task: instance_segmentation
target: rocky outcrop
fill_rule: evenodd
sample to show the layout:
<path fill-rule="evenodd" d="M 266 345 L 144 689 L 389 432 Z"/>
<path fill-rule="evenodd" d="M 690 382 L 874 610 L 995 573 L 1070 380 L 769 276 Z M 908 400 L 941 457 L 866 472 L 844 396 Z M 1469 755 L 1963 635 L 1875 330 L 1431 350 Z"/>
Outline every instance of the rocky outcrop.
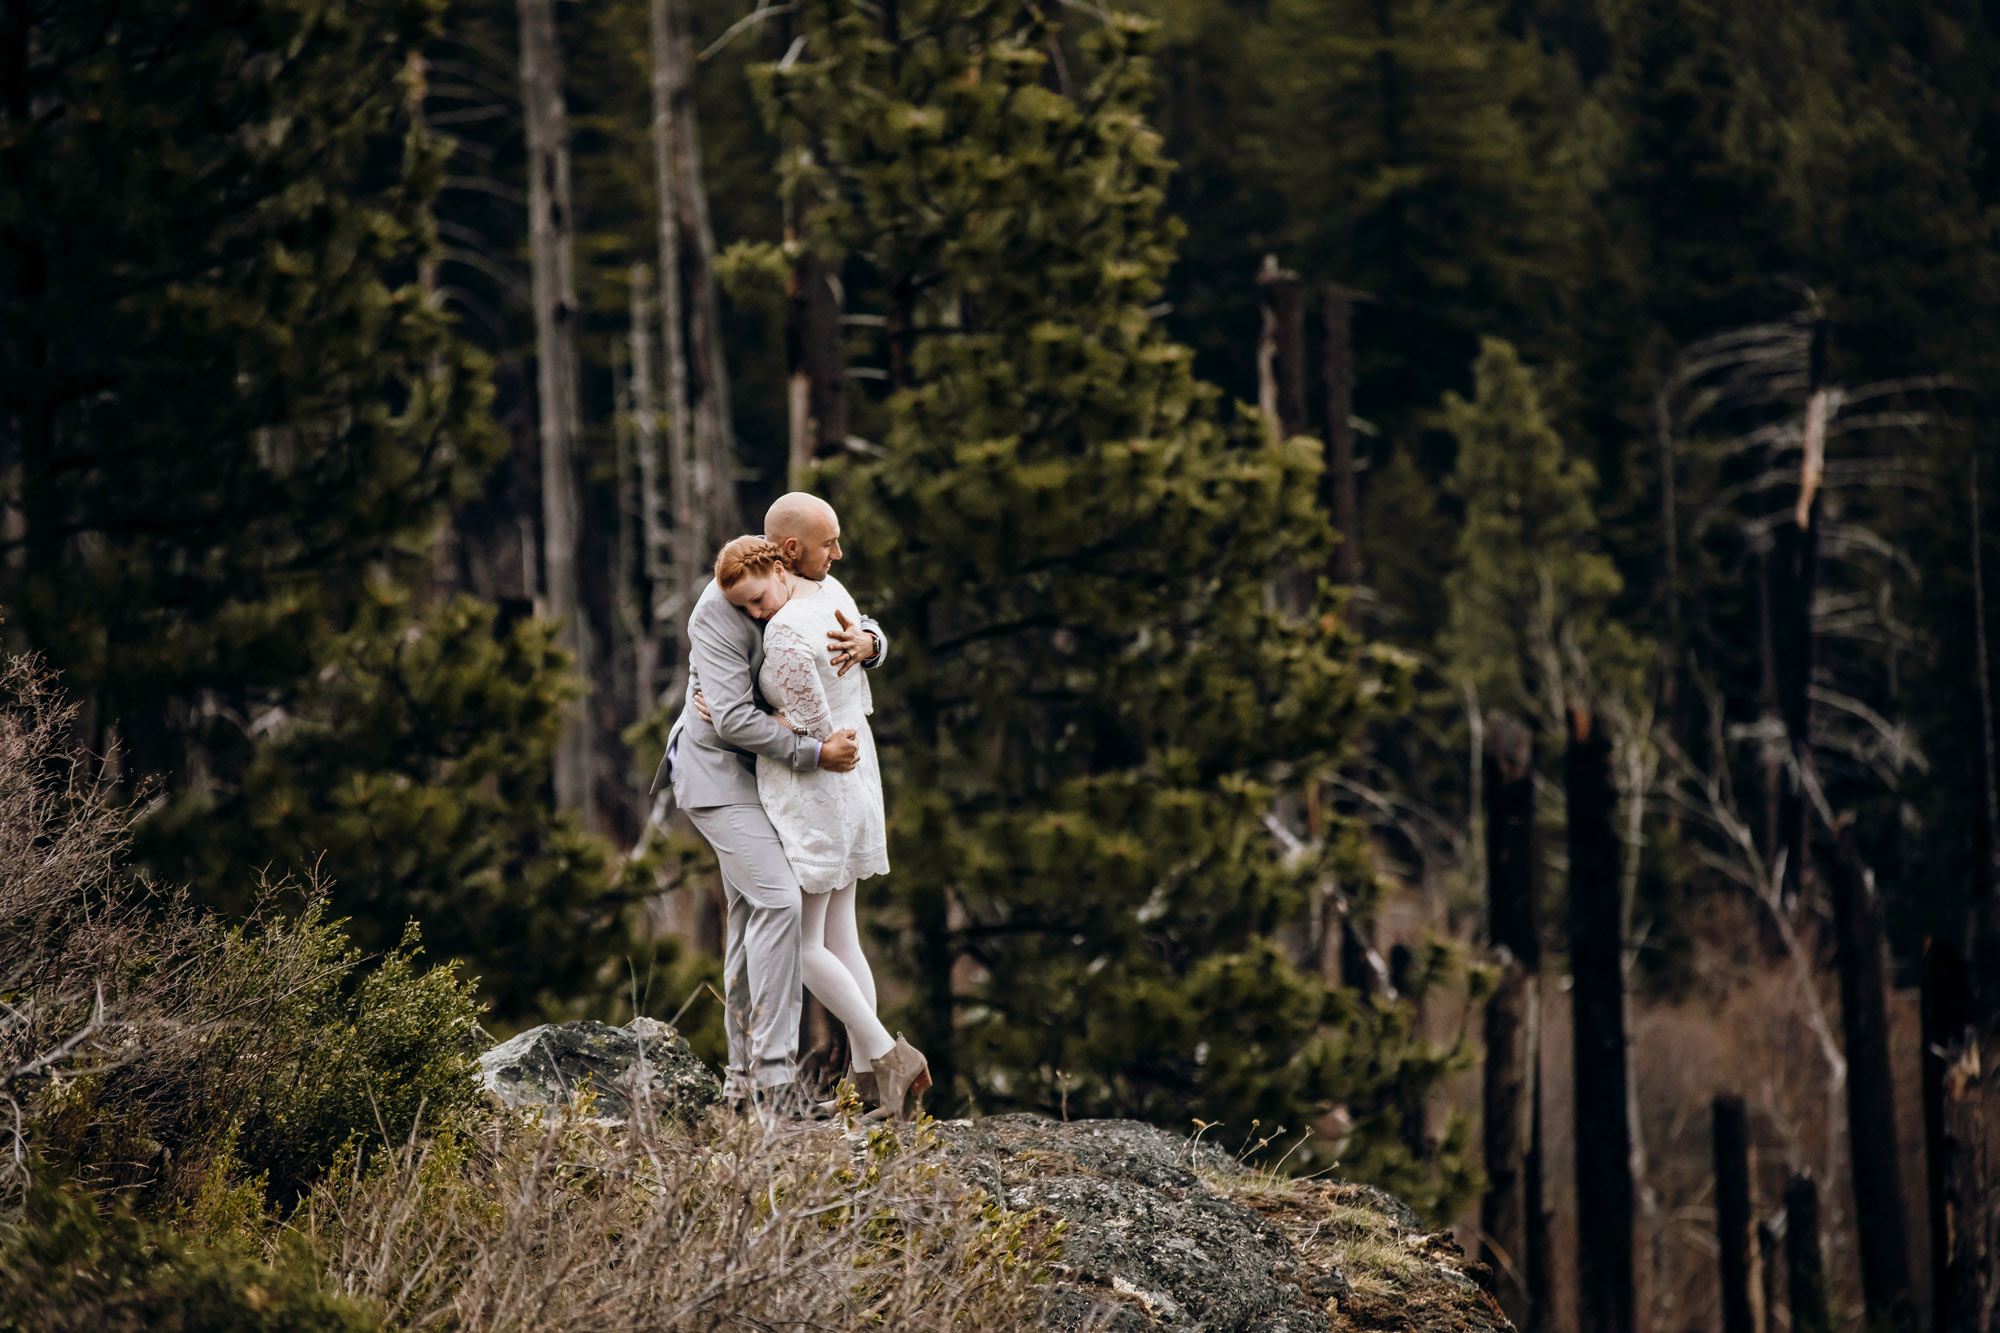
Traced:
<path fill-rule="evenodd" d="M 601 1120 L 629 1120 L 641 1105 L 650 1106 L 654 1114 L 692 1121 L 721 1098 L 721 1084 L 674 1027 L 642 1016 L 623 1029 L 594 1021 L 545 1025 L 527 1030 L 486 1052 L 479 1060 L 479 1080 L 492 1096 L 508 1107 L 570 1107 L 587 1092 L 593 1094 L 592 1114 Z"/>
<path fill-rule="evenodd" d="M 1055 1122 L 1038 1116 L 1010 1115 L 940 1126 L 954 1168 L 1014 1208 L 1037 1208 L 1065 1221 L 1064 1256 L 1048 1319 L 1061 1329 L 1103 1328 L 1119 1333 L 1333 1333 L 1346 1330 L 1395 1330 L 1399 1333 L 1497 1333 L 1510 1327 L 1491 1297 L 1472 1280 L 1463 1256 L 1448 1235 L 1424 1232 L 1413 1212 L 1386 1194 L 1363 1186 L 1295 1181 L 1251 1170 L 1221 1151 L 1134 1121 Z"/>
<path fill-rule="evenodd" d="M 1040 1328 L 1141 1333 L 1508 1333 L 1509 1325 L 1448 1234 L 1426 1232 L 1410 1209 L 1376 1189 L 1321 1180 L 1299 1181 L 1251 1169 L 1221 1150 L 1135 1121 L 1060 1122 L 1030 1114 L 937 1124 L 948 1169 L 1014 1210 L 1036 1210 L 1063 1223 L 1062 1252 Z M 591 1021 L 532 1028 L 481 1058 L 480 1081 L 507 1106 L 572 1107 L 587 1088 L 595 1092 L 590 1114 L 601 1122 L 631 1119 L 639 1103 L 692 1122 L 720 1099 L 720 1084 L 672 1027 L 645 1018 L 622 1030 Z M 864 1133 L 851 1125 L 824 1128 L 857 1143 Z"/>

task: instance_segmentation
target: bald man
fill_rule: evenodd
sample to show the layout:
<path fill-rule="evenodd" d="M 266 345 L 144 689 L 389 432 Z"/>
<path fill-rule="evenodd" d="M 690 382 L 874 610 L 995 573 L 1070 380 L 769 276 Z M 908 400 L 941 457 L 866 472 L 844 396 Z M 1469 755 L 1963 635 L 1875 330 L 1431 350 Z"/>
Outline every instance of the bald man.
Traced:
<path fill-rule="evenodd" d="M 677 804 L 716 852 L 728 902 L 725 953 L 725 1020 L 729 1059 L 724 1094 L 789 1114 L 803 1114 L 811 1101 L 796 1085 L 797 1044 L 802 1002 L 800 959 L 801 892 L 779 839 L 761 805 L 755 776 L 757 755 L 785 764 L 795 771 L 849 771 L 859 759 L 855 732 L 839 731 L 823 743 L 795 733 L 766 713 L 757 694 L 765 623 L 731 604 L 711 578 L 688 619 L 690 666 L 686 697 L 652 786 L 655 791 L 670 780 Z M 835 510 L 817 497 L 795 492 L 780 497 L 766 514 L 764 537 L 778 545 L 794 574 L 824 582 L 841 553 Z M 851 626 L 841 615 L 841 629 L 829 633 L 829 652 L 838 671 L 879 666 L 886 659 L 887 639 L 871 617 Z"/>

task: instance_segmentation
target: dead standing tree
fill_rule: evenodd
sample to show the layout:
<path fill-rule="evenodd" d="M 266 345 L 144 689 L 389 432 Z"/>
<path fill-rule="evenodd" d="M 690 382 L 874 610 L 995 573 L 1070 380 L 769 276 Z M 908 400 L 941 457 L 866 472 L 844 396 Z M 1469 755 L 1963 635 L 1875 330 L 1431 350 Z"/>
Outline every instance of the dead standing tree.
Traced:
<path fill-rule="evenodd" d="M 1542 1192 L 1542 1116 L 1539 1073 L 1541 1044 L 1540 949 L 1537 925 L 1542 856 L 1535 817 L 1531 732 L 1517 721 L 1497 713 L 1490 715 L 1485 728 L 1483 793 L 1489 909 L 1489 940 L 1501 962 L 1501 974 L 1486 1008 L 1483 1084 L 1484 1167 L 1490 1184 L 1481 1204 L 1481 1258 L 1499 1274 L 1502 1309 L 1523 1333 L 1534 1333 L 1542 1324 L 1550 1299 L 1548 1239 Z"/>
<path fill-rule="evenodd" d="M 695 549 L 704 560 L 715 543 L 741 531 L 743 518 L 735 489 L 735 455 L 728 372 L 724 354 L 715 241 L 704 182 L 693 94 L 685 0 L 651 0 L 655 65 L 655 134 L 666 143 L 668 155 L 661 198 L 663 212 L 670 208 L 678 225 L 680 290 L 685 293 L 687 368 L 693 440 L 693 509 L 709 540 Z M 689 580 L 693 566 L 684 563 L 680 577 Z"/>
<path fill-rule="evenodd" d="M 1322 498 L 1339 539 L 1332 555 L 1330 573 L 1336 583 L 1351 590 L 1359 586 L 1360 561 L 1353 419 L 1354 364 L 1352 340 L 1352 292 L 1330 284 L 1323 293 L 1323 313 L 1325 333 L 1324 370 L 1326 405 L 1325 463 Z"/>
<path fill-rule="evenodd" d="M 518 0 L 521 90 L 528 151 L 531 283 L 536 333 L 542 496 L 542 571 L 547 614 L 560 624 L 558 642 L 587 679 L 590 665 L 588 632 L 581 603 L 577 553 L 581 514 L 576 470 L 581 431 L 578 335 L 580 318 L 575 267 L 570 157 L 554 0 Z M 579 702 L 568 709 L 555 755 L 555 794 L 559 808 L 582 811 L 588 824 L 592 805 L 592 741 L 585 707 Z"/>
<path fill-rule="evenodd" d="M 1259 407 L 1275 439 L 1290 439 L 1306 430 L 1303 315 L 1304 286 L 1297 273 L 1281 268 L 1275 255 L 1266 255 L 1257 281 L 1262 312 L 1262 331 L 1258 347 Z"/>
<path fill-rule="evenodd" d="M 1723 1333 L 1756 1333 L 1758 1324 L 1753 1303 L 1751 1218 L 1752 1210 L 1748 1120 L 1743 1098 L 1726 1094 L 1715 1098 L 1712 1105 L 1712 1136 L 1716 1193 L 1716 1218 Z"/>
<path fill-rule="evenodd" d="M 1988 1333 L 2000 1324 L 2000 1080 L 1982 1060 L 1981 1035 L 1976 1025 L 1973 980 L 1963 957 L 1947 942 L 1934 938 L 1926 942 L 1922 982 L 1923 1099 L 1931 1238 L 1931 1269 L 1936 1329 L 1941 1333 Z"/>
<path fill-rule="evenodd" d="M 1634 1333 L 1638 1325 L 1635 1274 L 1635 1192 L 1626 1048 L 1621 871 L 1622 849 L 1616 822 L 1617 792 L 1611 774 L 1611 736 L 1587 708 L 1573 705 L 1569 713 L 1565 768 L 1568 826 L 1570 941 L 1572 988 L 1580 1326 L 1582 1333 Z"/>

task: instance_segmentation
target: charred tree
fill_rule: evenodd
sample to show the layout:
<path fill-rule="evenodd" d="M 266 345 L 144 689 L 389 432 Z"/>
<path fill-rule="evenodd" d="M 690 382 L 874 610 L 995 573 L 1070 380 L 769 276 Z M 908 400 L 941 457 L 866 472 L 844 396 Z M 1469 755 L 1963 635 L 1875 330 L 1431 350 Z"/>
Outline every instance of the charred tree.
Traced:
<path fill-rule="evenodd" d="M 1942 1333 L 1990 1333 L 2000 1298 L 2000 1185 L 1992 1175 L 2000 1163 L 2000 1096 L 1983 1076 L 1974 1021 L 1974 997 L 1966 962 L 1948 943 L 1934 938 L 1926 942 L 1922 982 L 1922 1074 L 1935 1326 Z"/>
<path fill-rule="evenodd" d="M 521 86 L 528 152 L 531 289 L 536 335 L 542 503 L 542 575 L 547 614 L 559 624 L 558 643 L 571 657 L 578 674 L 589 679 L 590 657 L 578 565 L 579 532 L 582 525 L 577 471 L 581 432 L 580 365 L 577 342 L 580 319 L 575 266 L 571 168 L 554 0 L 518 0 Z M 592 821 L 592 743 L 586 707 L 580 701 L 569 708 L 554 759 L 554 793 L 559 808 L 580 811 Z"/>
<path fill-rule="evenodd" d="M 1968 503 L 1973 603 L 1974 664 L 1981 731 L 1982 816 L 1979 843 L 1982 863 L 1975 902 L 1966 924 L 1965 956 L 1976 959 L 1982 956 L 1979 938 L 1981 918 L 1991 913 L 2000 890 L 2000 765 L 1996 761 L 1991 668 L 1987 626 L 1978 448 L 1968 449 Z"/>
<path fill-rule="evenodd" d="M 1258 348 L 1259 406 L 1275 439 L 1287 439 L 1305 432 L 1304 320 L 1304 286 L 1298 274 L 1280 267 L 1275 255 L 1267 255 L 1257 281 L 1262 312 L 1262 330 Z"/>
<path fill-rule="evenodd" d="M 1574 706 L 1569 713 L 1565 768 L 1568 833 L 1576 1162 L 1581 1333 L 1633 1333 L 1636 1327 L 1634 1185 L 1625 1033 L 1620 844 L 1615 821 L 1617 797 L 1611 774 L 1611 738 L 1588 709 Z"/>
<path fill-rule="evenodd" d="M 1540 1153 L 1540 1039 L 1538 906 L 1540 893 L 1540 852 L 1533 809 L 1532 734 L 1516 720 L 1495 713 L 1488 718 L 1482 765 L 1489 909 L 1489 940 L 1500 960 L 1502 973 L 1486 1008 L 1483 1083 L 1484 1164 L 1489 1184 L 1481 1203 L 1482 1259 L 1495 1271 L 1501 1305 L 1518 1329 L 1528 1333 L 1539 1327 L 1549 1299 L 1546 1220 L 1543 1209 Z"/>
<path fill-rule="evenodd" d="M 1809 1175 L 1794 1175 L 1788 1183 L 1784 1194 L 1787 1295 L 1792 1333 L 1830 1333 L 1826 1284 L 1822 1256 L 1817 1185 Z"/>
<path fill-rule="evenodd" d="M 2000 1075 L 1993 1067 L 1992 1034 L 1968 1030 L 1942 1053 L 1941 1139 L 1952 1146 L 1943 1182 L 1947 1244 L 1937 1327 L 1943 1333 L 1990 1333 L 2000 1325 Z"/>
<path fill-rule="evenodd" d="M 1895 1128 L 1894 1087 L 1886 999 L 1888 981 L 1884 926 L 1872 871 L 1861 861 L 1849 828 L 1832 830 L 1837 846 L 1829 877 L 1836 939 L 1845 1052 L 1850 1067 L 1846 1084 L 1850 1149 L 1864 1300 L 1870 1321 L 1896 1333 L 1914 1331 L 1916 1315 Z"/>
<path fill-rule="evenodd" d="M 1752 1296 L 1750 1165 L 1747 1116 L 1742 1098 L 1727 1095 L 1715 1097 L 1712 1109 L 1712 1133 L 1716 1194 L 1716 1213 L 1723 1333 L 1757 1333 Z"/>
<path fill-rule="evenodd" d="M 1325 335 L 1324 368 L 1326 403 L 1325 464 L 1322 499 L 1339 539 L 1331 557 L 1330 575 L 1337 584 L 1352 588 L 1360 582 L 1360 561 L 1353 416 L 1354 363 L 1352 341 L 1352 296 L 1344 287 L 1327 286 L 1322 300 Z"/>

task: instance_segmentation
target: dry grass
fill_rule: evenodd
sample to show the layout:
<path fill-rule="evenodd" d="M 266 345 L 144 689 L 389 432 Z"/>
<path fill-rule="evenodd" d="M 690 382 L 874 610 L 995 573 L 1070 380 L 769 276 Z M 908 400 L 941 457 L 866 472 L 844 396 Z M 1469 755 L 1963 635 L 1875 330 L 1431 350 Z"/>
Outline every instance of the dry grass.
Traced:
<path fill-rule="evenodd" d="M 932 1131 L 841 1123 L 770 1126 L 720 1113 L 693 1132 L 497 1114 L 472 1138 L 411 1143 L 373 1169 L 318 1188 L 294 1223 L 326 1261 L 331 1286 L 376 1308 L 391 1328 L 447 1327 L 465 1333 L 592 1333 L 596 1330 L 824 1329 L 994 1330 L 1035 1327 L 1060 1229 L 1033 1214 L 1009 1211 L 948 1171 Z"/>

